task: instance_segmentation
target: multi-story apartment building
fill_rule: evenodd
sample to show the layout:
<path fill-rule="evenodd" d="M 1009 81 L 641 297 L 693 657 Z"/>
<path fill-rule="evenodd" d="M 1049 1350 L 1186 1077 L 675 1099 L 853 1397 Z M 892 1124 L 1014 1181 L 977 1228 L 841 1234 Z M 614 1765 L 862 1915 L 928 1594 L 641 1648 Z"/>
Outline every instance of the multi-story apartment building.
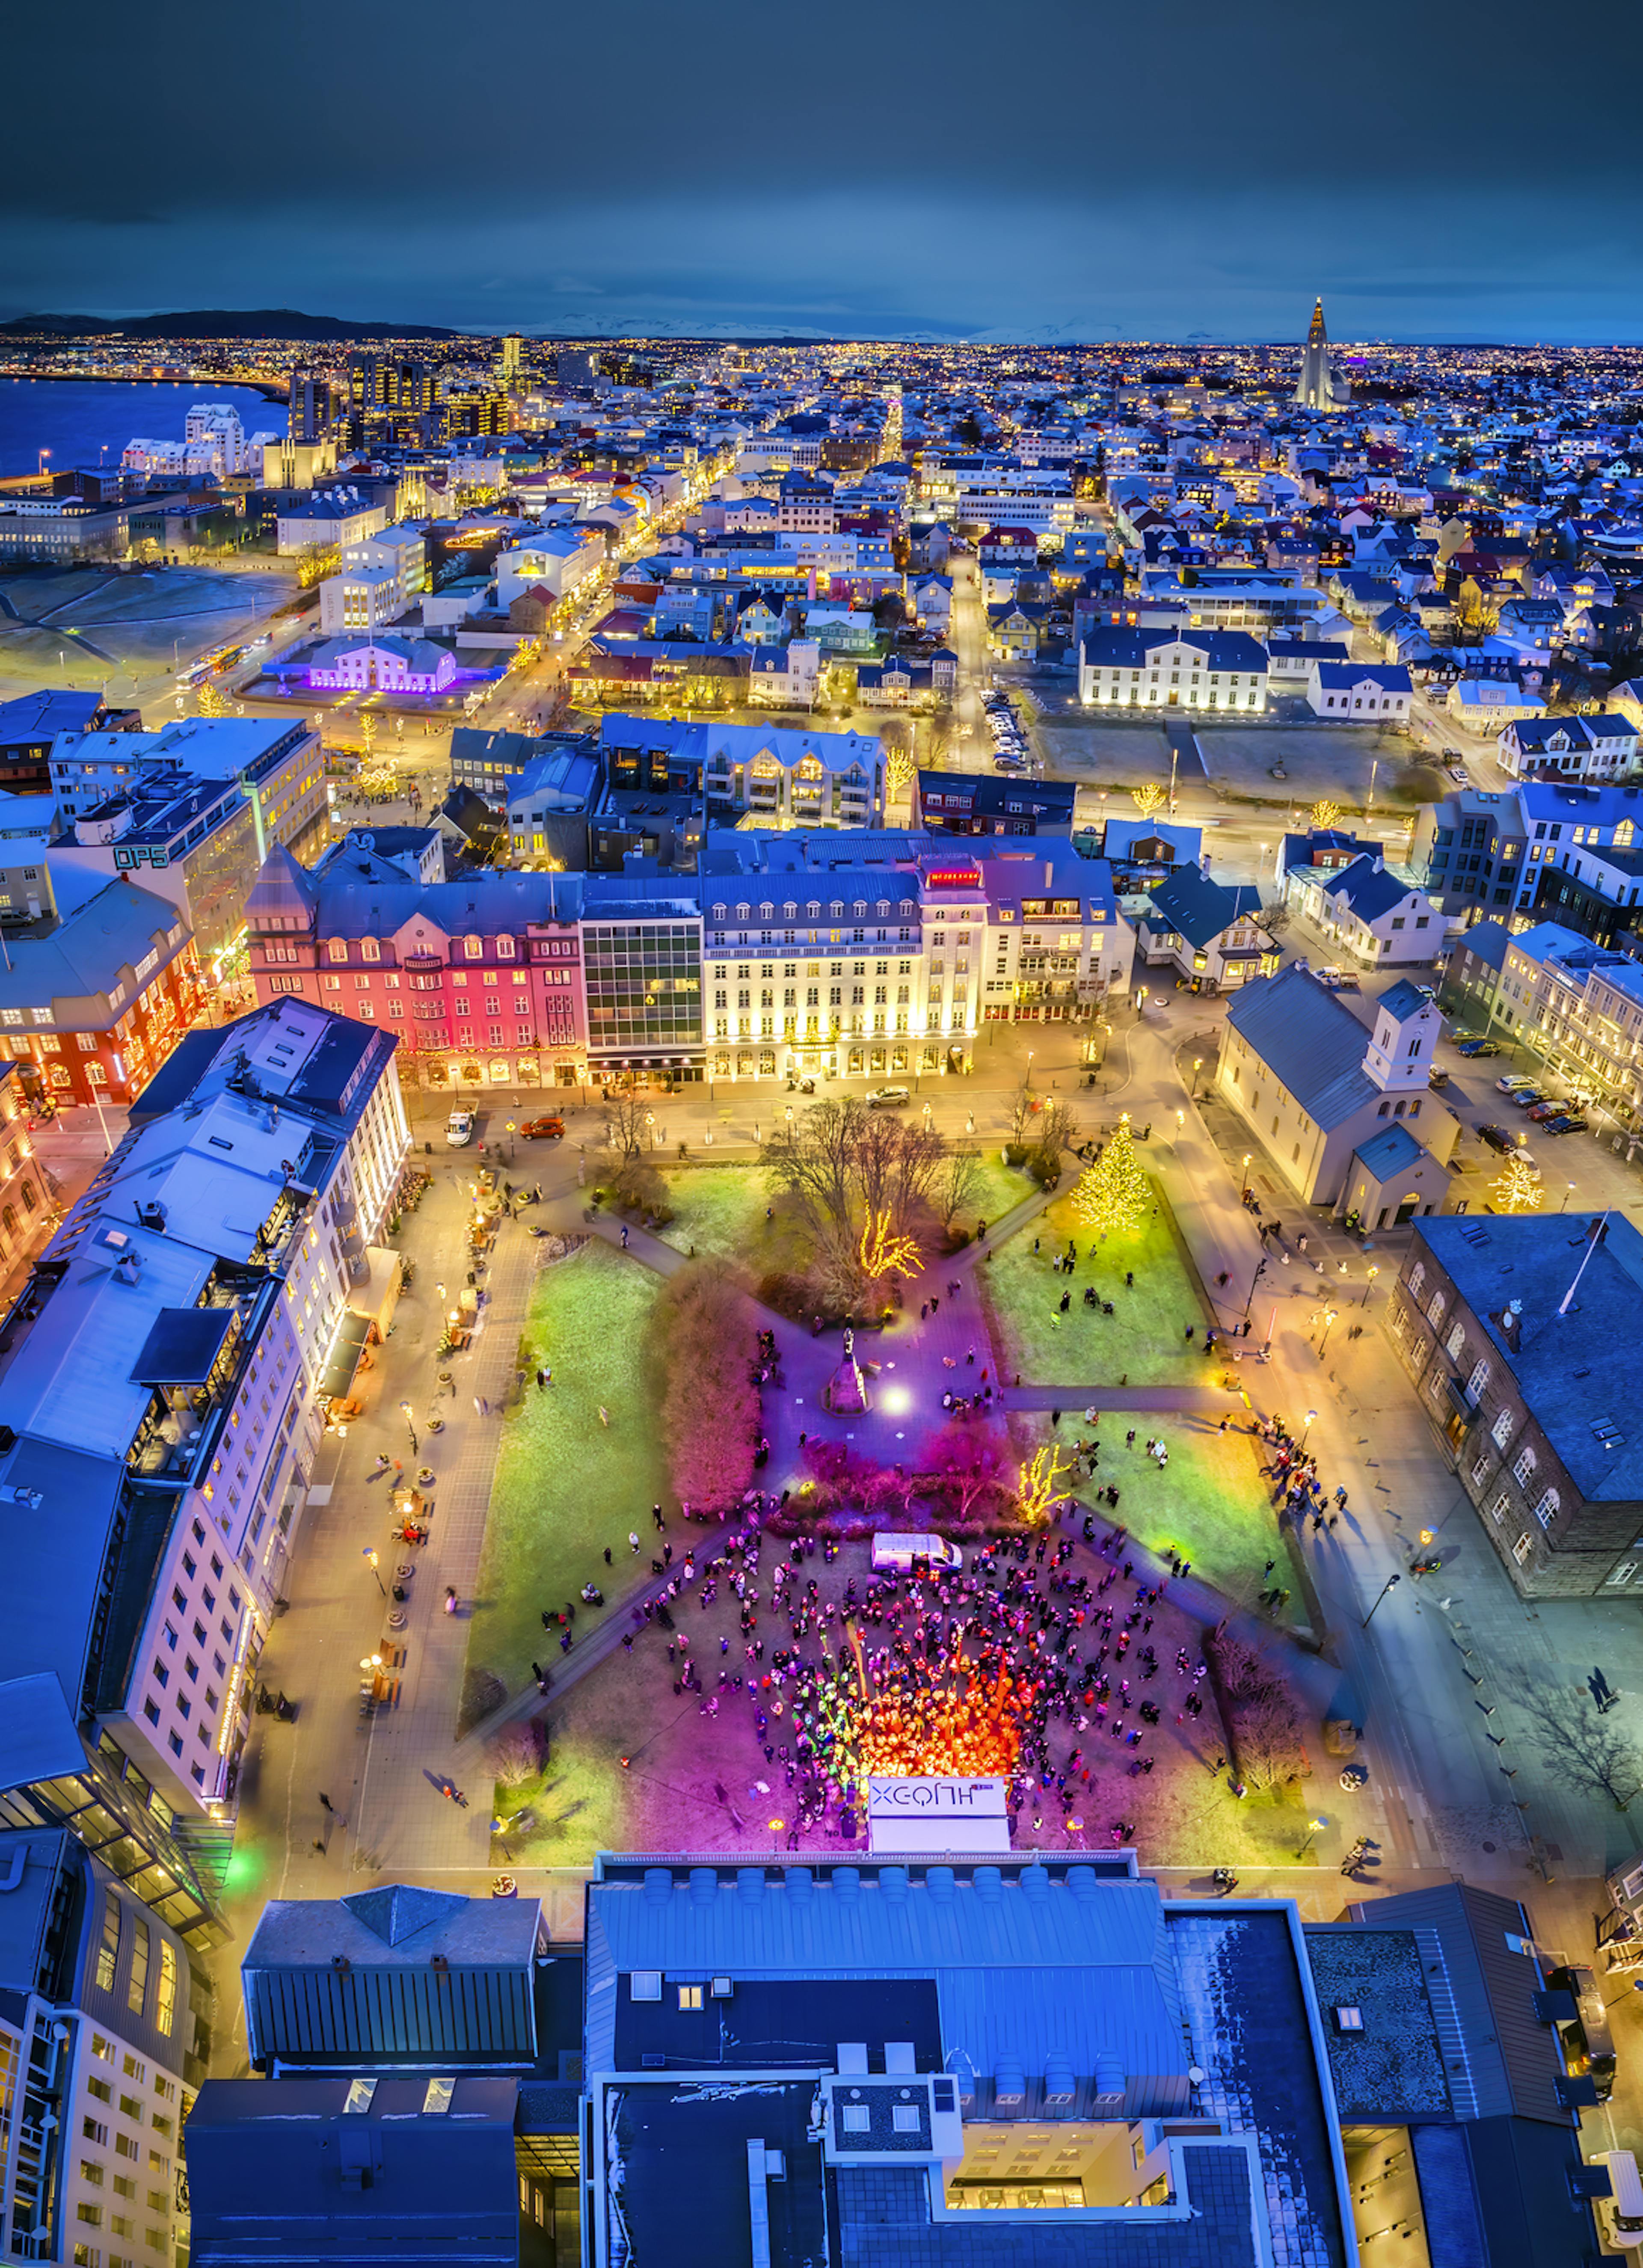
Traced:
<path fill-rule="evenodd" d="M 1490 1023 L 1543 1058 L 1549 1072 L 1633 1126 L 1643 1106 L 1643 962 L 1552 922 L 1540 922 L 1507 937 L 1493 988 L 1483 1003 Z"/>
<path fill-rule="evenodd" d="M 127 1103 L 166 1058 L 203 1005 L 204 983 L 191 934 L 170 901 L 123 879 L 110 882 L 42 933 L 11 937 L 0 977 L 0 1042 L 16 1061 L 26 1095 L 60 1104 Z"/>
<path fill-rule="evenodd" d="M 189 1951 L 178 1932 L 61 1827 L 0 1831 L 0 1881 L 5 1886 L 4 1928 L 0 1939 L 0 2257 L 82 2268 L 171 2268 L 186 2253 L 189 2218 L 181 2134 L 205 2068 Z"/>
<path fill-rule="evenodd" d="M 1392 1340 L 1495 1552 L 1522 1596 L 1622 1595 L 1643 1591 L 1643 1451 L 1628 1439 L 1635 1368 L 1633 1322 L 1643 1282 L 1643 1237 L 1624 1216 L 1559 1213 L 1422 1219 L 1418 1224 L 1388 1311 Z"/>
<path fill-rule="evenodd" d="M 1437 905 L 1469 922 L 1497 917 L 1512 928 L 1528 927 L 1537 918 L 1556 919 L 1605 944 L 1635 923 L 1643 886 L 1643 787 L 1531 780 L 1499 796 L 1468 790 L 1420 811 L 1408 861 Z"/>
<path fill-rule="evenodd" d="M 239 1756 L 249 1724 L 255 1668 L 323 1425 L 322 1381 L 330 1391 L 352 1289 L 395 1194 L 409 1141 L 388 1036 L 306 1003 L 286 1001 L 190 1039 L 134 1106 L 130 1128 L 90 1190 L 70 1211 L 0 1329 L 0 1491 L 22 1513 L 0 1533 L 0 1593 L 11 1603 L 0 1696 L 0 1781 L 25 1790 L 37 1816 L 63 1818 L 63 1752 L 75 1741 L 116 1777 L 138 1780 L 164 1850 L 147 1834 L 136 1841 L 174 1877 L 173 1848 L 218 1847 L 232 1832 Z M 32 1740 L 8 1734 L 8 1712 L 41 1727 Z M 204 1921 L 190 1906 L 180 1927 Z"/>
<path fill-rule="evenodd" d="M 920 498 L 936 508 L 949 523 L 1020 528 L 1038 534 L 1071 529 L 1074 516 L 1072 482 L 1067 472 L 974 454 L 936 452 L 925 454 L 920 472 Z"/>
<path fill-rule="evenodd" d="M 370 566 L 345 566 L 339 573 L 323 579 L 320 586 L 320 628 L 323 636 L 333 637 L 355 632 L 372 633 L 391 624 L 406 608 L 397 567 L 387 563 Z"/>
<path fill-rule="evenodd" d="M 762 825 L 781 828 L 867 828 L 882 823 L 885 786 L 884 747 L 876 735 L 711 723 L 701 725 L 703 777 L 707 803 Z"/>
<path fill-rule="evenodd" d="M 35 1157 L 28 1129 L 30 1103 L 18 1064 L 0 1057 L 0 1283 L 18 1263 L 42 1226 L 54 1217 L 50 1194 L 40 1160 Z"/>
<path fill-rule="evenodd" d="M 254 856 L 259 864 L 269 843 L 280 842 L 308 858 L 323 844 L 328 810 L 321 735 L 306 721 L 190 718 L 166 725 L 157 733 L 102 732 L 57 735 L 51 750 L 51 784 L 60 820 L 67 826 L 105 805 L 130 798 L 159 802 L 196 780 L 237 783 L 249 812 Z M 114 861 L 115 867 L 166 864 L 151 854 L 140 860 L 133 854 Z"/>
<path fill-rule="evenodd" d="M 431 1086 L 565 1083 L 646 1071 L 682 1079 L 966 1069 L 979 1021 L 1084 1019 L 1129 977 L 1134 932 L 1119 916 L 1106 862 L 1079 859 L 1067 842 L 987 840 L 972 855 L 927 834 L 725 828 L 708 834 L 699 875 L 502 873 L 424 887 L 350 845 L 313 874 L 275 851 L 251 894 L 252 965 L 260 998 L 299 994 L 400 1034 L 423 1080 Z"/>
<path fill-rule="evenodd" d="M 576 1083 L 588 1075 L 590 1029 L 582 968 L 582 921 L 590 909 L 587 894 L 607 878 L 520 872 L 479 873 L 428 886 L 350 844 L 311 873 L 279 849 L 270 853 L 247 899 L 251 969 L 260 1001 L 303 997 L 394 1035 L 405 1051 L 407 1075 L 427 1086 Z"/>
<path fill-rule="evenodd" d="M 110 710 L 101 694 L 65 690 L 36 690 L 0 703 L 0 788 L 11 794 L 29 794 L 53 786 L 49 761 L 59 736 L 108 733 L 141 733 L 140 710 Z"/>

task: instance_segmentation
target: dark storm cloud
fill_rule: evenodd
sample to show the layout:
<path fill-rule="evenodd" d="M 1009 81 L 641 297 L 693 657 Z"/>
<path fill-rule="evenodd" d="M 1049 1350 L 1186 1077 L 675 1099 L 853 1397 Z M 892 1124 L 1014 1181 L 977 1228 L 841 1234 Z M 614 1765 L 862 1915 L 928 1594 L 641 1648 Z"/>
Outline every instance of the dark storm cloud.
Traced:
<path fill-rule="evenodd" d="M 57 100 L 14 105 L 0 190 L 0 298 L 8 310 L 287 303 L 365 318 L 408 315 L 490 328 L 925 329 L 950 335 L 1289 335 L 1296 301 L 1323 287 L 1365 334 L 1437 325 L 1451 302 L 1471 330 L 1636 332 L 1638 251 L 1625 218 L 1643 169 L 1637 136 L 1589 129 L 1595 70 L 1616 89 L 1634 82 L 1643 50 L 1633 0 L 1595 0 L 1568 41 L 1529 0 L 1366 14 L 1287 0 L 1177 0 L 1167 10 L 1056 0 L 1018 12 L 969 0 L 843 0 L 824 11 L 636 0 L 617 10 L 498 0 L 480 17 L 418 0 L 229 11 L 169 0 L 134 11 L 92 0 L 70 11 L 17 11 L 9 35 L 13 85 L 64 90 Z M 86 55 L 103 58 L 120 92 L 107 131 L 64 133 Z"/>

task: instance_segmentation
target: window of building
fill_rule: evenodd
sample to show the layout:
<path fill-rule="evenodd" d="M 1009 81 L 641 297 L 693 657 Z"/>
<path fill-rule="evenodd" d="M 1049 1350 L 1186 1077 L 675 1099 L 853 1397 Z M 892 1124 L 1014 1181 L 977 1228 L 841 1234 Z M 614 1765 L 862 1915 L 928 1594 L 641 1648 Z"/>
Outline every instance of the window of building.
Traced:
<path fill-rule="evenodd" d="M 1525 1445 L 1513 1466 L 1514 1476 L 1521 1485 L 1527 1487 L 1536 1468 L 1537 1460 L 1532 1447 Z"/>
<path fill-rule="evenodd" d="M 144 2010 L 146 1995 L 150 1955 L 151 1932 L 146 1921 L 136 1920 L 134 1926 L 132 1959 L 128 1987 L 128 2007 L 131 2013 L 141 2016 Z"/>
<path fill-rule="evenodd" d="M 1535 1506 L 1535 1515 L 1543 1527 L 1549 1529 L 1557 1517 L 1560 1508 L 1559 1491 L 1549 1486 Z"/>
<path fill-rule="evenodd" d="M 175 1952 L 169 1941 L 162 1939 L 159 1950 L 160 1955 L 154 2018 L 156 2029 L 164 2036 L 171 2036 L 174 2025 L 178 1971 Z"/>
<path fill-rule="evenodd" d="M 108 1992 L 113 1991 L 119 1949 L 121 1926 L 121 1904 L 113 1890 L 105 1890 L 101 1933 L 96 1963 L 96 1980 L 99 1990 Z"/>
<path fill-rule="evenodd" d="M 1500 1411 L 1492 1430 L 1492 1438 L 1497 1448 L 1503 1451 L 1509 1440 L 1514 1425 L 1514 1414 L 1508 1409 Z"/>
<path fill-rule="evenodd" d="M 1465 1331 L 1463 1322 L 1457 1320 L 1452 1328 L 1446 1342 L 1446 1350 L 1451 1359 L 1458 1363 L 1462 1356 L 1465 1341 Z"/>

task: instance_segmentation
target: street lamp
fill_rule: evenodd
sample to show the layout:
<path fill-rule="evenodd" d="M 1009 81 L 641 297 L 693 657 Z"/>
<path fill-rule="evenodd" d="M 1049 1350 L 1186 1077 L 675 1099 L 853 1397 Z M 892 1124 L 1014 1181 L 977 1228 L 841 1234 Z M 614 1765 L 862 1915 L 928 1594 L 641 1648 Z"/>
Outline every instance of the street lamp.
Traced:
<path fill-rule="evenodd" d="M 1367 1307 L 1367 1301 L 1374 1282 L 1379 1272 L 1378 1266 L 1372 1265 L 1368 1268 L 1365 1292 L 1360 1306 Z"/>
<path fill-rule="evenodd" d="M 1252 1153 L 1243 1153 L 1242 1160 L 1243 1178 L 1241 1197 L 1247 1198 L 1249 1184 L 1249 1171 L 1252 1160 Z"/>
<path fill-rule="evenodd" d="M 1191 1093 L 1191 1098 L 1195 1102 L 1198 1099 L 1197 1090 L 1198 1075 L 1201 1071 L 1203 1059 L 1199 1057 L 1193 1060 L 1193 1079 Z"/>
<path fill-rule="evenodd" d="M 379 1574 L 378 1552 L 374 1547 L 365 1547 L 362 1553 L 370 1565 L 379 1590 L 386 1599 L 387 1593 Z"/>
<path fill-rule="evenodd" d="M 1324 1329 L 1319 1345 L 1319 1355 L 1322 1361 L 1330 1328 L 1337 1317 L 1337 1311 L 1334 1309 L 1327 1309 L 1324 1314 Z"/>
<path fill-rule="evenodd" d="M 1305 1419 L 1302 1435 L 1298 1447 L 1300 1452 L 1304 1453 L 1306 1443 L 1311 1425 L 1315 1420 L 1317 1413 L 1315 1410 L 1308 1410 L 1305 1414 Z"/>
<path fill-rule="evenodd" d="M 1364 1617 L 1360 1628 L 1367 1629 L 1381 1602 L 1392 1588 L 1401 1581 L 1401 1574 L 1395 1572 L 1390 1576 L 1371 1608 L 1368 1615 Z"/>
<path fill-rule="evenodd" d="M 419 1451 L 419 1443 L 414 1423 L 411 1403 L 408 1400 L 402 1400 L 399 1405 L 407 1425 L 412 1454 L 416 1454 Z"/>
<path fill-rule="evenodd" d="M 1296 1853 L 1297 1860 L 1304 1859 L 1310 1849 L 1318 1832 L 1329 1826 L 1330 1822 L 1326 1815 L 1318 1815 L 1308 1818 L 1307 1836 Z"/>
<path fill-rule="evenodd" d="M 1560 1204 L 1559 1211 L 1566 1210 L 1570 1197 L 1574 1193 L 1576 1183 L 1572 1180 L 1566 1182 L 1565 1196 Z"/>
<path fill-rule="evenodd" d="M 516 1123 L 511 1120 L 505 1123 L 505 1130 L 509 1138 L 509 1163 L 512 1164 L 514 1158 L 514 1136 L 516 1132 Z"/>

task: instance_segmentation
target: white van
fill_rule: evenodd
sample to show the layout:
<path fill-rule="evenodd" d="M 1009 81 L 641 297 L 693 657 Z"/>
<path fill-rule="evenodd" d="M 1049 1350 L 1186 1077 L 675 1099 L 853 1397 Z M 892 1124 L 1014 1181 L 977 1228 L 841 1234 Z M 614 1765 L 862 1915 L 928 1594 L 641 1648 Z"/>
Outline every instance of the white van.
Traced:
<path fill-rule="evenodd" d="M 1612 2196 L 1595 2201 L 1601 2237 L 1605 2245 L 1618 2250 L 1643 2246 L 1643 2185 L 1633 2153 L 1618 2150 L 1598 2154 L 1593 2162 L 1607 2167 L 1611 2181 Z"/>
<path fill-rule="evenodd" d="M 872 1563 L 874 1571 L 908 1572 L 916 1558 L 926 1559 L 932 1567 L 957 1569 L 962 1565 L 961 1549 L 937 1535 L 880 1532 L 873 1535 Z"/>

